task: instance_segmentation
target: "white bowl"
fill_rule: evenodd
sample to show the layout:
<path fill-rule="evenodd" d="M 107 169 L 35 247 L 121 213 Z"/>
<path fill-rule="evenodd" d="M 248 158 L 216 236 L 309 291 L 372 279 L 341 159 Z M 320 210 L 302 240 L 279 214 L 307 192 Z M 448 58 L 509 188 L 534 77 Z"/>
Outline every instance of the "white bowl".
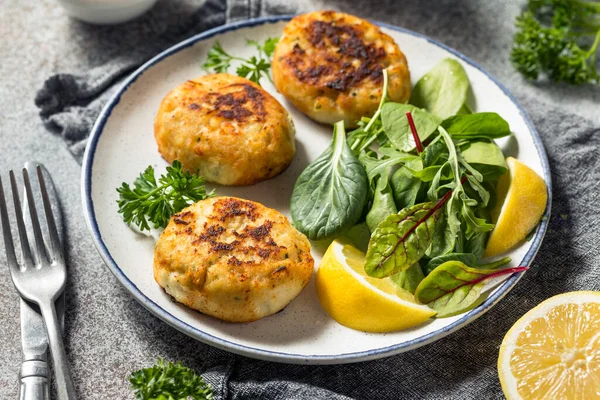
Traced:
<path fill-rule="evenodd" d="M 59 0 L 59 2 L 70 16 L 88 23 L 97 24 L 116 24 L 131 20 L 143 14 L 155 4 L 157 0 Z"/>

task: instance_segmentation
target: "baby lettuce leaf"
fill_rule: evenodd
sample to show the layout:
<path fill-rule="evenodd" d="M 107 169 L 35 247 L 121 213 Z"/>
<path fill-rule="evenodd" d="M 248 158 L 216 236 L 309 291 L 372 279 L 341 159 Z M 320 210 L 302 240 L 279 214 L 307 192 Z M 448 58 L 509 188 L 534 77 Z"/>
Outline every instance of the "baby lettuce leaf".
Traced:
<path fill-rule="evenodd" d="M 413 90 L 410 103 L 417 107 L 426 109 L 429 112 L 443 119 L 448 118 L 457 114 L 463 109 L 463 105 L 466 103 L 467 93 L 469 86 L 469 81 L 465 71 L 458 61 L 450 58 L 445 58 L 437 64 L 417 82 Z"/>
<path fill-rule="evenodd" d="M 381 119 L 383 123 L 384 132 L 390 141 L 397 149 L 407 152 L 414 150 L 416 146 L 408 120 L 406 113 L 410 111 L 421 142 L 427 140 L 431 134 L 433 134 L 442 121 L 442 119 L 410 104 L 391 103 L 387 103 L 383 105 L 381 113 Z"/>
<path fill-rule="evenodd" d="M 418 158 L 407 163 L 396 171 L 392 176 L 391 181 L 391 185 L 393 192 L 395 202 L 398 209 L 401 209 L 412 206 L 417 203 L 417 200 L 420 193 L 426 186 L 422 184 L 420 179 L 415 177 L 412 173 L 422 171 L 423 163 L 421 159 Z"/>
<path fill-rule="evenodd" d="M 408 291 L 413 295 L 416 289 L 419 284 L 424 278 L 424 274 L 418 262 L 411 266 L 406 270 L 393 275 L 390 278 L 396 285 L 403 289 Z"/>
<path fill-rule="evenodd" d="M 468 310 L 478 299 L 484 286 L 492 279 L 504 275 L 524 271 L 528 267 L 517 267 L 500 270 L 494 269 L 482 269 L 472 268 L 459 261 L 447 261 L 436 268 L 421 281 L 414 293 L 416 299 L 420 302 L 427 305 L 436 310 L 438 317 L 450 316 Z"/>
<path fill-rule="evenodd" d="M 508 169 L 503 152 L 498 145 L 492 140 L 476 140 L 467 142 L 460 143 L 461 155 L 462 159 L 481 174 L 484 181 L 494 180 L 503 174 L 507 172 Z"/>
<path fill-rule="evenodd" d="M 485 138 L 492 139 L 500 138 L 511 134 L 509 125 L 499 114 L 492 112 L 483 112 L 479 113 L 462 115 L 455 115 L 445 119 L 442 123 L 442 125 L 454 140 L 463 139 Z"/>
<path fill-rule="evenodd" d="M 430 245 L 436 225 L 442 213 L 443 201 L 436 203 L 431 202 L 418 204 L 409 208 L 405 208 L 398 213 L 387 216 L 379 225 L 372 234 L 368 247 L 366 255 L 365 271 L 370 277 L 383 278 L 408 269 L 412 265 L 421 259 Z"/>
<path fill-rule="evenodd" d="M 360 219 L 367 198 L 368 188 L 368 182 L 365 170 L 346 143 L 344 124 L 341 120 L 334 125 L 332 144 L 329 148 L 303 171 L 296 182 L 291 199 L 291 214 L 294 226 L 312 240 L 319 240 L 336 236 L 350 228 Z"/>
<path fill-rule="evenodd" d="M 472 268 L 495 269 L 500 267 L 510 262 L 512 258 L 508 257 L 486 264 L 480 264 L 476 255 L 472 253 L 449 253 L 444 255 L 433 258 L 427 263 L 423 269 L 424 275 L 428 275 L 439 266 L 449 261 L 459 261 Z"/>
<path fill-rule="evenodd" d="M 381 221 L 391 214 L 396 214 L 398 211 L 395 204 L 392 189 L 389 182 L 389 169 L 382 174 L 378 178 L 376 187 L 374 191 L 373 202 L 371 208 L 366 217 L 366 222 L 371 232 L 375 230 Z"/>

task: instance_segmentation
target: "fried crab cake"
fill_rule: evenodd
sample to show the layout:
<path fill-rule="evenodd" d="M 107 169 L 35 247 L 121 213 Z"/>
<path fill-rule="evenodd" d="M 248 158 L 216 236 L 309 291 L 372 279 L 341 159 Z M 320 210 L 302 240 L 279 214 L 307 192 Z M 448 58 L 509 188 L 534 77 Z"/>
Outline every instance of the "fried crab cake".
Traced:
<path fill-rule="evenodd" d="M 260 87 L 247 79 L 227 74 L 213 74 L 190 80 L 173 89 L 162 101 L 155 121 L 154 130 L 159 151 L 169 163 L 179 159 L 184 169 L 202 176 L 206 181 L 227 185 L 250 185 L 279 175 L 292 162 L 295 152 L 295 130 L 290 115 L 276 99 Z"/>
<path fill-rule="evenodd" d="M 156 244 L 154 256 L 154 276 L 159 285 L 177 301 L 203 313 L 226 321 L 237 322 L 250 322 L 278 312 L 294 299 L 307 284 L 312 274 L 314 262 L 310 252 L 310 244 L 306 237 L 295 229 L 282 214 L 259 203 L 232 197 L 214 197 L 191 205 L 173 217 Z"/>
<path fill-rule="evenodd" d="M 362 116 L 373 116 L 378 106 L 382 95 L 383 78 L 382 70 L 386 68 L 388 75 L 388 95 L 393 102 L 408 102 L 411 93 L 410 76 L 406 59 L 392 38 L 384 33 L 376 26 L 362 19 L 348 14 L 330 11 L 320 11 L 301 15 L 294 18 L 286 25 L 283 34 L 275 50 L 272 62 L 272 72 L 275 88 L 301 111 L 317 122 L 332 124 L 343 119 L 347 127 L 355 127 Z"/>

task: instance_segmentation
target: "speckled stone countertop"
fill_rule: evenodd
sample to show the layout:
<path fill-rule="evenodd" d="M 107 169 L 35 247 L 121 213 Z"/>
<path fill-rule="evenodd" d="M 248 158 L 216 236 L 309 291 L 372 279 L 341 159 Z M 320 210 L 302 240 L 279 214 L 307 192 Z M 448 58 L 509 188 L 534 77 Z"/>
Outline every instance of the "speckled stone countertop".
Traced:
<path fill-rule="evenodd" d="M 180 333 L 154 317 L 131 297 L 104 266 L 92 242 L 83 219 L 80 192 L 80 166 L 67 150 L 62 140 L 45 130 L 32 99 L 46 78 L 55 73 L 77 71 L 101 64 L 117 54 L 103 53 L 102 28 L 86 25 L 67 17 L 60 6 L 53 0 L 3 0 L 0 7 L 0 172 L 5 179 L 8 169 L 21 167 L 27 159 L 42 161 L 53 174 L 65 214 L 67 258 L 71 273 L 67 289 L 66 346 L 76 386 L 82 399 L 130 399 L 127 378 L 131 371 L 152 364 L 157 357 L 183 361 L 192 367 L 201 368 L 201 361 L 207 347 Z M 374 13 L 362 16 L 399 25 L 432 37 L 466 54 L 498 78 L 520 101 L 531 97 L 600 123 L 600 86 L 587 86 L 576 88 L 560 85 L 526 83 L 509 65 L 508 54 L 514 27 L 513 20 L 524 2 L 461 0 L 423 3 L 417 0 L 394 1 L 384 0 Z M 0 399 L 12 399 L 17 397 L 17 373 L 21 358 L 18 298 L 6 269 L 4 248 L 0 244 L 0 316 Z M 308 9 L 332 8 L 362 15 L 359 6 L 347 6 L 344 0 L 322 0 L 310 2 L 302 0 Z"/>

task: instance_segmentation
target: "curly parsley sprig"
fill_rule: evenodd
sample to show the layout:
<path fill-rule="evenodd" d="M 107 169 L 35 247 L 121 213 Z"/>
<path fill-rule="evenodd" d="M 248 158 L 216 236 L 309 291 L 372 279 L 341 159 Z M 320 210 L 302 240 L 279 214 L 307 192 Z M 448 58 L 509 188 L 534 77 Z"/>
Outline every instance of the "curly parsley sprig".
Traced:
<path fill-rule="evenodd" d="M 180 400 L 184 399 L 199 400 L 209 400 L 213 399 L 211 386 L 199 375 L 189 368 L 184 366 L 180 363 L 165 362 L 160 358 L 155 365 L 149 368 L 141 369 L 132 373 L 129 380 L 137 400 Z"/>
<path fill-rule="evenodd" d="M 553 81 L 575 84 L 596 83 L 600 82 L 600 75 L 595 67 L 596 55 L 600 41 L 600 2 L 573 0 L 528 0 L 528 10 L 520 15 L 516 21 L 517 32 L 515 35 L 511 53 L 511 61 L 515 68 L 527 78 L 535 81 L 541 74 L 545 74 Z"/>
<path fill-rule="evenodd" d="M 214 196 L 214 190 L 207 193 L 205 187 L 204 179 L 200 177 L 183 170 L 180 162 L 175 160 L 171 166 L 167 167 L 167 172 L 159 178 L 158 183 L 151 165 L 134 181 L 133 188 L 127 183 L 123 182 L 122 186 L 116 189 L 120 196 L 118 201 L 119 211 L 122 215 L 125 222 L 129 224 L 133 223 L 143 231 L 150 230 L 149 222 L 156 228 L 162 228 L 166 227 L 172 215 L 180 211 L 189 205 L 201 200 Z"/>
<path fill-rule="evenodd" d="M 207 59 L 202 66 L 206 71 L 218 73 L 227 72 L 230 66 L 232 61 L 236 60 L 241 62 L 236 71 L 237 75 L 248 79 L 256 84 L 260 85 L 260 79 L 265 75 L 269 81 L 272 81 L 270 74 L 270 69 L 271 65 L 269 61 L 279 40 L 278 38 L 269 38 L 262 44 L 254 40 L 247 40 L 247 45 L 255 47 L 258 51 L 258 55 L 247 59 L 231 55 L 224 50 L 220 43 L 216 41 L 209 51 Z"/>

